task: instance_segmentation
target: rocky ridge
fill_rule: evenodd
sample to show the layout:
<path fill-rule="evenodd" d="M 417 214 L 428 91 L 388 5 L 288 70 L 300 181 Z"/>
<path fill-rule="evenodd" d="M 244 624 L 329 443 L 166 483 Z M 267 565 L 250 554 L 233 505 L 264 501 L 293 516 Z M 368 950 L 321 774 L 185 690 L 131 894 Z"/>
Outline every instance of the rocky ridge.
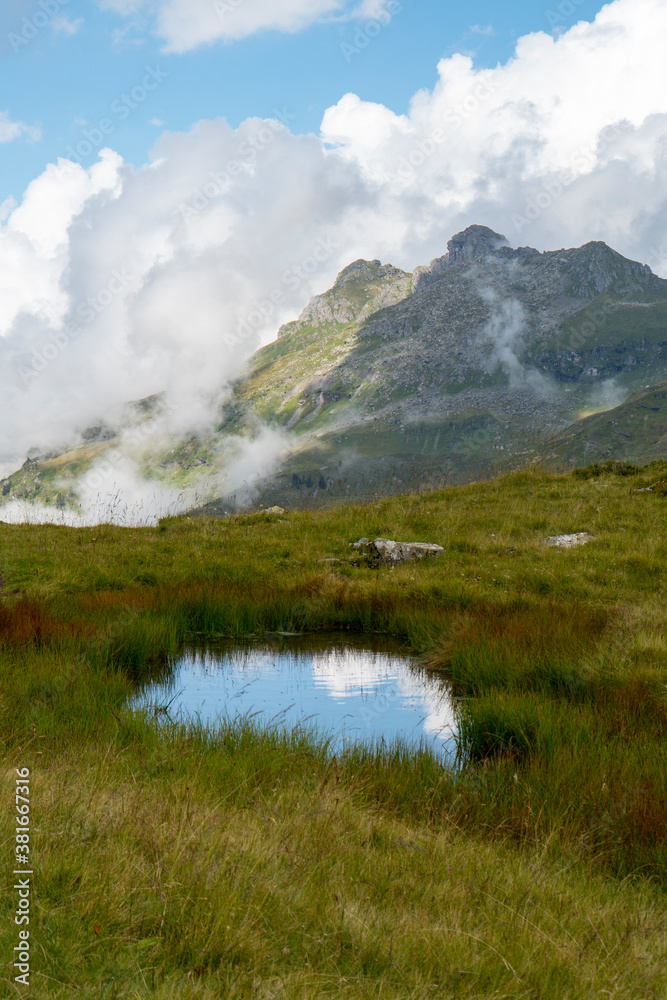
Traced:
<path fill-rule="evenodd" d="M 429 477 L 463 480 L 511 457 L 537 453 L 550 436 L 566 433 L 585 414 L 601 414 L 627 395 L 667 378 L 667 282 L 653 275 L 648 265 L 626 259 L 597 240 L 578 248 L 542 252 L 529 247 L 512 248 L 503 236 L 483 226 L 471 226 L 448 241 L 447 253 L 410 273 L 376 260 L 357 260 L 341 271 L 331 289 L 311 299 L 299 317 L 281 328 L 276 341 L 253 355 L 224 410 L 216 433 L 205 440 L 190 438 L 145 459 L 145 473 L 170 483 L 208 476 L 226 509 L 224 484 L 228 442 L 238 435 L 253 437 L 266 424 L 284 432 L 288 454 L 280 469 L 259 488 L 258 501 L 285 505 L 334 495 L 354 496 L 374 479 L 376 492 L 405 488 Z M 11 498 L 16 476 L 1 484 Z M 41 474 L 37 467 L 29 469 L 32 481 Z M 106 447 L 95 433 L 95 450 Z M 558 455 L 569 461 L 566 443 Z"/>

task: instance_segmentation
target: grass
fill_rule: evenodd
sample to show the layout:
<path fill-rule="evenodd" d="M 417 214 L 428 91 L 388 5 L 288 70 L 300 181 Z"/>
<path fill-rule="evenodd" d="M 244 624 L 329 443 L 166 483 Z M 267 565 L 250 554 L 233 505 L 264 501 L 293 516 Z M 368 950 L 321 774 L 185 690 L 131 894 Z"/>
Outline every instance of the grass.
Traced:
<path fill-rule="evenodd" d="M 583 472 L 592 468 L 590 463 L 595 459 L 603 459 L 613 455 L 616 460 L 626 458 L 645 463 L 664 455 L 667 435 L 667 409 L 664 404 L 667 393 L 667 383 L 663 382 L 648 388 L 643 386 L 636 391 L 621 405 L 584 417 L 559 433 L 542 447 L 542 452 L 585 465 Z M 598 467 L 615 463 L 598 461 Z"/>
<path fill-rule="evenodd" d="M 0 729 L 3 793 L 0 829 L 9 868 L 12 859 L 14 767 L 30 767 L 35 885 L 30 930 L 34 949 L 30 993 L 12 983 L 11 954 L 17 940 L 12 889 L 3 895 L 2 948 L 5 995 L 57 998 L 293 997 L 500 998 L 664 997 L 667 838 L 665 498 L 640 488 L 666 479 L 664 465 L 626 475 L 606 466 L 589 477 L 523 471 L 486 483 L 312 512 L 247 515 L 217 521 L 173 518 L 155 528 L 0 526 Z M 459 772 L 451 775 L 426 753 L 358 748 L 339 759 L 302 733 L 270 732 L 242 723 L 219 730 L 155 723 L 127 708 L 130 693 L 160 671 L 195 633 L 236 637 L 269 630 L 392 633 L 406 641 L 460 698 Z M 446 552 L 435 562 L 372 570 L 349 543 L 362 536 L 438 542 Z M 587 530 L 595 541 L 564 552 L 544 545 L 545 536 Z"/>

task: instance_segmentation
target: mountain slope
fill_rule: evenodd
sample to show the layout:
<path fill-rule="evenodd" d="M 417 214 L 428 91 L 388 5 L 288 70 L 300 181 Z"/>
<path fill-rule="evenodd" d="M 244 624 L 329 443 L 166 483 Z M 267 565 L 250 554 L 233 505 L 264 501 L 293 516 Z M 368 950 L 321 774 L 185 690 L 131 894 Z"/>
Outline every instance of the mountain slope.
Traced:
<path fill-rule="evenodd" d="M 555 436 L 546 446 L 545 455 L 550 459 L 559 459 L 574 465 L 581 465 L 610 459 L 644 463 L 666 458 L 667 454 L 667 381 L 656 386 L 648 387 L 634 394 L 624 403 L 608 411 L 587 416 Z"/>
<path fill-rule="evenodd" d="M 370 491 L 383 492 L 428 480 L 461 481 L 506 461 L 542 453 L 545 443 L 592 411 L 608 410 L 636 391 L 667 379 L 667 284 L 643 264 L 628 260 L 598 241 L 573 249 L 542 252 L 526 247 L 513 249 L 502 236 L 483 226 L 472 226 L 450 239 L 447 253 L 411 274 L 379 261 L 356 261 L 343 270 L 330 290 L 311 299 L 299 318 L 282 327 L 276 340 L 256 353 L 234 385 L 214 434 L 134 449 L 144 475 L 179 487 L 200 482 L 204 493 L 222 499 L 211 510 L 225 509 L 233 485 L 227 474 L 234 455 L 250 441 L 259 455 L 263 428 L 281 433 L 264 452 L 284 451 L 275 473 L 256 486 L 258 502 L 300 502 Z M 60 481 L 73 493 L 85 462 L 78 451 L 74 461 L 61 463 L 59 477 L 38 463 L 2 483 L 10 498 L 31 481 L 31 498 L 39 495 L 40 483 L 50 480 L 49 502 Z M 583 456 L 578 431 L 550 446 L 564 461 Z M 635 442 L 637 456 L 660 446 L 648 423 L 646 442 Z"/>
<path fill-rule="evenodd" d="M 411 275 L 393 275 L 392 292 L 404 291 L 402 299 L 370 313 L 339 308 L 345 293 L 345 271 L 330 291 L 312 301 L 297 322 L 284 327 L 277 341 L 256 354 L 235 389 L 236 410 L 230 426 L 241 427 L 250 414 L 283 427 L 292 437 L 292 453 L 270 486 L 284 501 L 292 479 L 315 483 L 335 479 L 357 490 L 362 479 L 403 484 L 426 474 L 464 478 L 511 455 L 538 448 L 548 436 L 577 420 L 583 410 L 613 405 L 622 394 L 667 375 L 667 282 L 653 275 L 647 266 L 627 260 L 600 242 L 579 248 L 542 253 L 529 248 L 511 249 L 500 235 L 477 225 L 452 238 L 447 254 Z M 378 262 L 352 265 L 370 288 L 380 278 Z M 363 302 L 367 293 L 358 283 L 354 291 Z M 331 309 L 332 297 L 340 310 Z"/>

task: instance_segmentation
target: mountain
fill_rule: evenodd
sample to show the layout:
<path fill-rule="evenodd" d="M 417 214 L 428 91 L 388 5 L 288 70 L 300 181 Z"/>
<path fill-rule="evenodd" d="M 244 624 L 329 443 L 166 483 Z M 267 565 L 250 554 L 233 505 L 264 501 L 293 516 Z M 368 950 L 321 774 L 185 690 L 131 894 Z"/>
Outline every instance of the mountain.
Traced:
<path fill-rule="evenodd" d="M 647 387 L 634 394 L 624 403 L 607 411 L 586 416 L 551 439 L 545 447 L 545 458 L 579 466 L 608 460 L 631 461 L 639 464 L 667 458 L 667 381 L 655 386 Z"/>
<path fill-rule="evenodd" d="M 251 418 L 283 427 L 291 436 L 291 451 L 281 470 L 260 493 L 263 500 L 302 501 L 325 483 L 330 494 L 402 487 L 421 479 L 462 480 L 518 455 L 539 452 L 545 440 L 592 410 L 608 409 L 642 384 L 667 376 L 667 284 L 645 265 L 628 260 L 598 241 L 579 248 L 542 253 L 530 248 L 511 249 L 502 235 L 474 225 L 449 241 L 448 253 L 410 275 L 376 261 L 358 261 L 342 271 L 331 290 L 311 300 L 299 319 L 282 328 L 276 341 L 256 353 L 234 389 L 234 403 L 222 428 L 239 430 Z M 380 293 L 395 301 L 377 301 Z"/>
<path fill-rule="evenodd" d="M 578 438 L 561 437 L 585 415 L 610 410 L 632 394 L 667 379 L 667 281 L 655 276 L 647 265 L 628 260 L 601 242 L 591 242 L 579 248 L 541 252 L 528 247 L 512 248 L 503 236 L 477 224 L 451 238 L 447 253 L 410 273 L 379 261 L 355 261 L 343 270 L 330 290 L 313 298 L 298 318 L 282 327 L 275 341 L 257 352 L 233 387 L 214 434 L 142 451 L 141 462 L 145 474 L 179 485 L 198 481 L 214 503 L 205 510 L 212 514 L 228 508 L 231 485 L 226 471 L 237 444 L 254 440 L 267 426 L 283 434 L 284 455 L 277 471 L 254 486 L 256 503 L 305 503 L 327 498 L 393 490 L 427 481 L 460 481 L 515 460 L 541 454 L 545 445 L 565 461 L 585 459 Z M 10 497 L 20 488 L 18 472 L 2 484 Z M 640 433 L 632 446 L 638 459 L 647 445 Z M 22 476 L 34 480 L 39 461 Z"/>

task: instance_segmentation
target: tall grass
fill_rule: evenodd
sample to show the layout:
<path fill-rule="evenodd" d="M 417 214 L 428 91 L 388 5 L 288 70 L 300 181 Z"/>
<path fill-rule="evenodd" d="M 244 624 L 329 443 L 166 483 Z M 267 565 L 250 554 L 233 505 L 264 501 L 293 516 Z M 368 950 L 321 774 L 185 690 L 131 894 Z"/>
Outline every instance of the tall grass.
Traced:
<path fill-rule="evenodd" d="M 535 471 L 475 485 L 316 512 L 233 517 L 221 522 L 171 518 L 155 528 L 0 526 L 0 723 L 5 801 L 9 801 L 15 767 L 30 766 L 34 780 L 34 843 L 39 882 L 33 928 L 39 947 L 31 997 L 524 997 L 569 1000 L 601 995 L 629 998 L 664 994 L 667 758 L 664 500 L 657 494 L 632 492 L 639 480 L 603 472 L 590 480 Z M 335 630 L 399 635 L 460 697 L 459 772 L 452 774 L 430 755 L 403 747 L 355 747 L 338 758 L 305 732 L 268 731 L 244 722 L 217 729 L 173 723 L 128 709 L 131 693 L 169 668 L 169 660 L 194 638 Z M 349 543 L 362 535 L 439 542 L 446 552 L 436 561 L 389 570 L 369 568 Z M 561 552 L 543 545 L 546 535 L 587 529 L 596 540 L 580 550 Z M 3 954 L 8 957 L 14 944 L 10 892 L 4 897 Z M 14 820 L 9 807 L 0 814 L 3 841 L 10 852 Z M 12 996 L 11 971 L 6 957 L 5 987 Z"/>

